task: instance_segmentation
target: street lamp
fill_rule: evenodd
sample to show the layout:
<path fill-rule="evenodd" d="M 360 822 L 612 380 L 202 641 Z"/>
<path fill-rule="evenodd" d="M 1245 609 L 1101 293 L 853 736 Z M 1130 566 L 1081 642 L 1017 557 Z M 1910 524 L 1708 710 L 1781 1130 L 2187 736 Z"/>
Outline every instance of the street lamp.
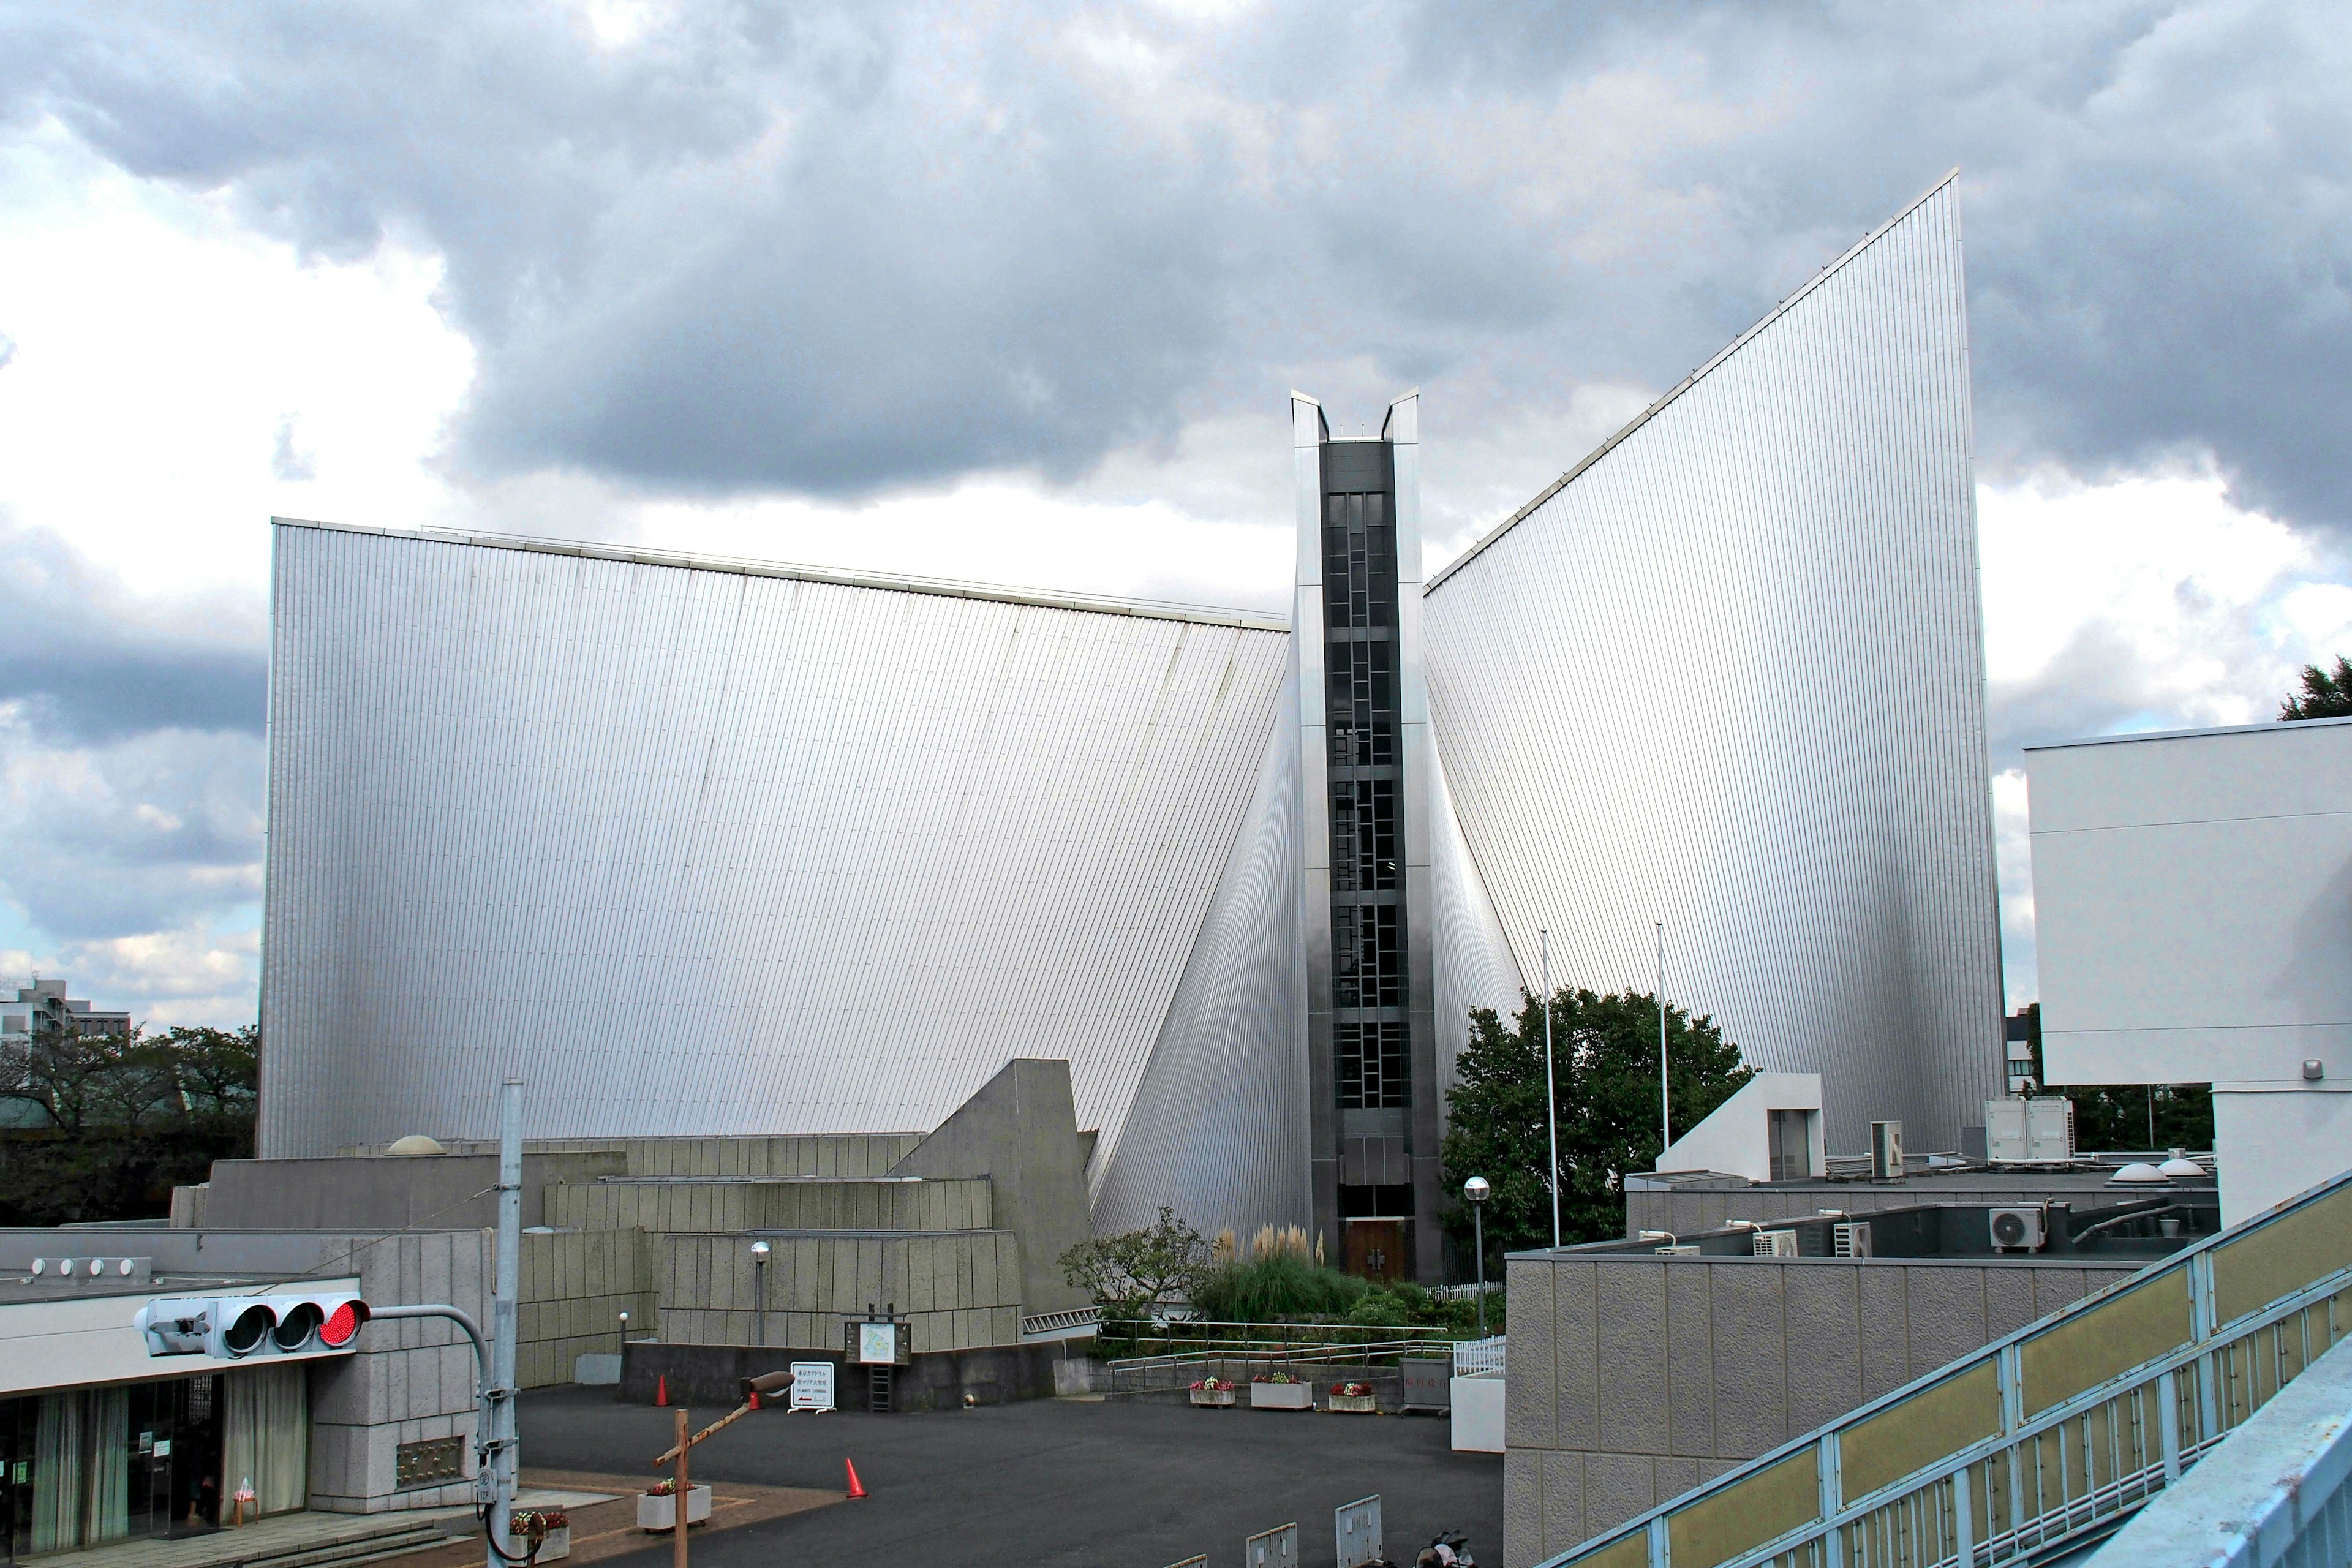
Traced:
<path fill-rule="evenodd" d="M 751 1251 L 755 1269 L 755 1343 L 764 1346 L 766 1305 L 765 1268 L 771 1256 L 771 1246 L 765 1239 L 753 1242 Z"/>
<path fill-rule="evenodd" d="M 1484 1300 L 1483 1205 L 1490 1195 L 1490 1184 L 1483 1177 L 1473 1175 L 1464 1184 L 1464 1195 L 1472 1207 L 1476 1260 L 1476 1289 L 1478 1330 L 1481 1339 L 1487 1337 Z"/>
<path fill-rule="evenodd" d="M 622 1354 L 625 1354 L 626 1337 L 630 1315 L 626 1310 L 618 1313 L 619 1324 L 619 1339 Z"/>

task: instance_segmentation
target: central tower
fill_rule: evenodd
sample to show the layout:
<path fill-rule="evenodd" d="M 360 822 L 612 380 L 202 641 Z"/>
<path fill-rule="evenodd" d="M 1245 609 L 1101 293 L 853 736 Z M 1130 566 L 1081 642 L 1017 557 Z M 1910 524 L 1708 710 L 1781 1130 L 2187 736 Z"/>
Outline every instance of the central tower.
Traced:
<path fill-rule="evenodd" d="M 1339 1244 L 1334 1263 L 1375 1279 L 1437 1281 L 1441 1268 L 1439 1128 L 1428 903 L 1430 749 L 1421 648 L 1422 584 L 1416 392 L 1391 404 L 1379 437 L 1333 437 L 1316 400 L 1293 393 L 1298 567 L 1293 610 L 1299 669 L 1304 859 L 1301 889 L 1314 1219 L 1318 1234 Z"/>

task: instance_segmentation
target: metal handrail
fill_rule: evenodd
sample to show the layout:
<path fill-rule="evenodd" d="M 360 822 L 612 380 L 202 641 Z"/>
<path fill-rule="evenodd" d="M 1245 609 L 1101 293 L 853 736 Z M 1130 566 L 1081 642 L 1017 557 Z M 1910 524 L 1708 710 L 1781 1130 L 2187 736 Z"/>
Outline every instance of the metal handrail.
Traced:
<path fill-rule="evenodd" d="M 2338 1322 L 2335 1298 L 2352 1285 L 2352 1172 L 2247 1222 L 2211 1237 L 1675 1499 L 1543 1562 L 1538 1568 L 1601 1563 L 1680 1568 L 1874 1568 L 1883 1563 L 1991 1568 L 2105 1533 L 2198 1459 L 2332 1345 L 2352 1335 L 2352 1321 Z M 2092 1313 L 2185 1274 L 2188 1339 L 2028 1416 L 2024 1356 L 2029 1347 Z M 1851 1500 L 1843 1494 L 1843 1440 L 1876 1418 L 1990 1369 L 2000 1428 Z M 2215 1260 L 2231 1247 L 2325 1205 L 2319 1237 L 2335 1239 L 2303 1283 L 2227 1321 L 2218 1320 Z M 1726 1554 L 1693 1552 L 1729 1511 L 1763 1518 L 1757 1510 L 1709 1506 L 1793 1460 L 1790 1477 L 1816 1489 L 1812 1518 Z M 1682 1552 L 1672 1548 L 1678 1521 L 1693 1537 Z M 1802 1496 L 1783 1487 L 1776 1500 Z M 1814 1479 L 1801 1479 L 1809 1456 Z"/>

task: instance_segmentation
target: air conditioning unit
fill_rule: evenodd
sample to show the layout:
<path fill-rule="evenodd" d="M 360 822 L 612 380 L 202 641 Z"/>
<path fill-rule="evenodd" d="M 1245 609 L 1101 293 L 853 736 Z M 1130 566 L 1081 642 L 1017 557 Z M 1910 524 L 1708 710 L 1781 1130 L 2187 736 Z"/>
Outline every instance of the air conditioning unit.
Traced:
<path fill-rule="evenodd" d="M 2046 1245 L 2046 1212 L 2042 1206 L 1994 1208 L 1989 1211 L 1990 1237 L 1994 1249 L 2001 1251 L 2038 1251 Z"/>
<path fill-rule="evenodd" d="M 1835 1224 L 1832 1228 L 1834 1257 L 1866 1258 L 1872 1256 L 1871 1225 L 1865 1221 Z"/>
<path fill-rule="evenodd" d="M 1871 1173 L 1874 1179 L 1901 1179 L 1905 1174 L 1902 1123 L 1899 1120 L 1872 1122 Z"/>
<path fill-rule="evenodd" d="M 1752 1255 L 1758 1257 L 1795 1258 L 1799 1256 L 1797 1233 L 1792 1230 L 1782 1229 L 1754 1232 L 1750 1237 Z"/>

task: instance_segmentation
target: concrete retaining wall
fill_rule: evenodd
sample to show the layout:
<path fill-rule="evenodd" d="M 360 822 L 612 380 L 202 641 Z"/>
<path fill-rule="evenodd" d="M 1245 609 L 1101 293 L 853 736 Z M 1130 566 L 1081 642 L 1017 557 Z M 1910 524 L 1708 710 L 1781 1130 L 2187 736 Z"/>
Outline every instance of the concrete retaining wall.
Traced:
<path fill-rule="evenodd" d="M 1960 1261 L 1723 1258 L 1584 1254 L 1568 1258 L 1513 1257 L 1508 1264 L 1510 1342 L 1506 1399 L 1506 1568 L 1530 1565 L 2136 1271 L 2136 1263 L 2044 1265 L 2022 1258 Z"/>
<path fill-rule="evenodd" d="M 892 1305 L 911 1320 L 912 1347 L 919 1353 L 1018 1343 L 1023 1289 L 1020 1244 L 1010 1231 L 982 1230 L 935 1234 L 772 1237 L 767 1284 L 766 1342 L 772 1345 L 840 1346 L 846 1316 L 864 1312 L 869 1305 Z M 678 1343 L 750 1345 L 755 1342 L 755 1274 L 746 1237 L 664 1236 L 650 1237 L 662 1303 L 660 1339 Z"/>
<path fill-rule="evenodd" d="M 658 1380 L 666 1377 L 670 1402 L 709 1408 L 716 1415 L 737 1405 L 741 1378 L 788 1368 L 793 1361 L 828 1361 L 836 1366 L 836 1399 L 843 1409 L 866 1410 L 868 1395 L 866 1368 L 845 1364 L 838 1342 L 831 1349 L 639 1342 L 627 1346 L 617 1396 L 624 1403 L 651 1404 Z M 1001 1346 L 914 1355 L 912 1364 L 894 1370 L 894 1411 L 908 1413 L 961 1409 L 968 1394 L 978 1405 L 1055 1396 L 1058 1369 L 1066 1359 L 1082 1361 L 1064 1343 Z"/>

